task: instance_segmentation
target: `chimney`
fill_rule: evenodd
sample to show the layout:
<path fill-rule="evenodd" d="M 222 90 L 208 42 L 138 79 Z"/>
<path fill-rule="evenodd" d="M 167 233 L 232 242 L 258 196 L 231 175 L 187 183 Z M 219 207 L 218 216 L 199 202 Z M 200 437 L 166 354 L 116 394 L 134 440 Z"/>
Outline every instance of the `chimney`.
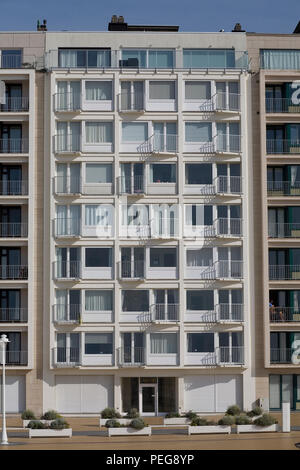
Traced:
<path fill-rule="evenodd" d="M 125 21 L 123 16 L 112 15 L 111 21 L 108 25 L 108 30 L 111 31 L 127 31 L 128 29 L 128 25 Z"/>
<path fill-rule="evenodd" d="M 240 23 L 236 23 L 233 30 L 231 31 L 234 32 L 245 32 L 245 30 L 242 30 L 242 27 Z"/>
<path fill-rule="evenodd" d="M 43 25 L 42 23 L 41 25 L 39 20 L 37 20 L 37 31 L 47 31 L 47 22 L 45 18 L 43 21 Z"/>

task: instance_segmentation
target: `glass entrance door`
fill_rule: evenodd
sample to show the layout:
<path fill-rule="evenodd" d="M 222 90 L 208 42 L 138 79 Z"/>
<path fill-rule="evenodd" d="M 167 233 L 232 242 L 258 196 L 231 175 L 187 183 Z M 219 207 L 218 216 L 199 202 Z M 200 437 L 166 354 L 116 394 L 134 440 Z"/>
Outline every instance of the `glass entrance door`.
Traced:
<path fill-rule="evenodd" d="M 153 385 L 140 385 L 140 413 L 145 416 L 153 416 L 157 415 L 157 384 Z"/>

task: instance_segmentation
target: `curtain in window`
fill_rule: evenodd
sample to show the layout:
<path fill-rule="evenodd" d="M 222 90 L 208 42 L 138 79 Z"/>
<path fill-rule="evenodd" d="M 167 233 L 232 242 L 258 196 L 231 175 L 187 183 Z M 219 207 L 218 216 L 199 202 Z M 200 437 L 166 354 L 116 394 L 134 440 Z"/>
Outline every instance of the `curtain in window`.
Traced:
<path fill-rule="evenodd" d="M 99 225 L 103 226 L 107 226 L 111 225 L 112 220 L 111 219 L 111 206 L 103 204 L 104 205 L 86 205 L 85 208 L 85 225 L 88 226 L 95 226 Z"/>
<path fill-rule="evenodd" d="M 67 136 L 68 130 L 67 123 L 65 122 L 57 122 L 57 143 L 56 143 L 58 152 L 59 151 L 62 151 L 67 150 Z"/>
<path fill-rule="evenodd" d="M 94 184 L 103 183 L 111 183 L 112 181 L 112 165 L 110 164 L 86 164 L 86 183 L 96 183 Z"/>
<path fill-rule="evenodd" d="M 112 82 L 110 81 L 88 81 L 85 83 L 86 95 L 86 100 L 98 101 L 103 100 L 112 100 Z"/>
<path fill-rule="evenodd" d="M 77 51 L 75 50 L 70 49 L 68 50 L 59 50 L 59 66 L 62 67 L 77 67 Z"/>
<path fill-rule="evenodd" d="M 156 333 L 158 334 L 150 334 L 150 340 L 151 354 L 172 354 L 177 353 L 177 334 L 175 333 L 163 334 Z"/>
<path fill-rule="evenodd" d="M 71 81 L 70 84 L 69 104 L 71 110 L 72 109 L 77 110 L 81 108 L 81 102 L 80 98 L 81 92 L 81 85 L 80 81 Z"/>
<path fill-rule="evenodd" d="M 67 165 L 65 164 L 57 164 L 57 180 L 56 189 L 58 193 L 66 193 L 67 191 Z"/>
<path fill-rule="evenodd" d="M 197 205 L 186 205 L 185 208 L 185 220 L 186 224 L 190 226 L 190 225 L 197 226 L 209 225 L 205 219 L 205 208 L 211 206 Z"/>
<path fill-rule="evenodd" d="M 62 320 L 67 318 L 67 310 L 68 298 L 68 294 L 67 290 L 56 290 L 56 312 L 57 318 L 58 320 Z"/>
<path fill-rule="evenodd" d="M 211 142 L 212 140 L 212 127 L 211 123 L 194 122 L 192 123 L 185 123 L 185 141 L 188 142 Z"/>
<path fill-rule="evenodd" d="M 68 103 L 67 96 L 67 82 L 65 81 L 59 81 L 57 84 L 57 102 L 56 104 L 58 109 L 67 109 L 67 101 Z"/>
<path fill-rule="evenodd" d="M 96 291 L 90 290 L 92 291 L 85 291 L 85 310 L 88 311 L 112 311 L 112 291 L 108 290 L 94 290 Z"/>
<path fill-rule="evenodd" d="M 110 122 L 86 122 L 85 126 L 86 134 L 86 142 L 89 143 L 112 143 L 112 123 Z"/>
<path fill-rule="evenodd" d="M 174 100 L 175 98 L 175 82 L 173 81 L 150 81 L 149 84 L 149 99 L 168 100 Z"/>
<path fill-rule="evenodd" d="M 148 58 L 149 68 L 172 68 L 174 64 L 174 55 L 173 51 L 152 50 L 148 50 Z"/>
<path fill-rule="evenodd" d="M 67 210 L 67 206 L 58 205 L 56 208 L 57 221 L 56 225 L 56 229 L 57 235 L 67 235 L 67 229 L 68 225 L 67 216 L 68 211 Z"/>
<path fill-rule="evenodd" d="M 122 225 L 148 225 L 149 218 L 148 213 L 148 206 L 144 205 L 133 205 L 129 206 L 123 205 L 122 208 Z"/>
<path fill-rule="evenodd" d="M 291 70 L 300 70 L 300 50 L 279 50 L 273 49 L 267 50 L 261 50 L 261 67 L 265 69 Z"/>
<path fill-rule="evenodd" d="M 213 250 L 210 248 L 202 248 L 204 249 L 196 250 L 187 250 L 186 253 L 186 262 L 188 267 L 199 267 L 212 266 L 213 264 Z"/>
<path fill-rule="evenodd" d="M 210 82 L 204 81 L 186 81 L 185 84 L 185 99 L 194 100 L 207 100 L 211 98 L 211 89 Z"/>
<path fill-rule="evenodd" d="M 147 123 L 124 123 L 123 121 L 122 126 L 122 142 L 144 142 L 147 140 L 148 136 L 148 127 Z"/>
<path fill-rule="evenodd" d="M 138 64 L 137 67 L 144 68 L 146 67 L 146 50 L 122 49 L 122 57 L 123 61 L 125 60 L 132 59 L 136 59 L 138 60 Z"/>
<path fill-rule="evenodd" d="M 71 205 L 70 208 L 70 228 L 71 234 L 76 235 L 80 235 L 80 223 L 81 215 L 80 217 L 81 211 L 81 206 L 79 205 Z"/>
<path fill-rule="evenodd" d="M 71 122 L 70 125 L 70 138 L 71 150 L 76 151 L 80 150 L 80 145 L 81 127 L 81 123 L 79 122 Z"/>

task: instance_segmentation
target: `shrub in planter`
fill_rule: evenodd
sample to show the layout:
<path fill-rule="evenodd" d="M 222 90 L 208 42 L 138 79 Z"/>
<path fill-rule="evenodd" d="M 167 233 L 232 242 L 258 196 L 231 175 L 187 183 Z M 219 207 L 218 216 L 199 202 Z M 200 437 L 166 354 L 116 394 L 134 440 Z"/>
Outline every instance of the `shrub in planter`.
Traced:
<path fill-rule="evenodd" d="M 27 428 L 34 429 L 46 429 L 47 427 L 48 426 L 40 421 L 30 421 L 27 426 Z"/>
<path fill-rule="evenodd" d="M 143 429 L 146 426 L 144 420 L 140 418 L 137 418 L 132 420 L 129 426 L 137 430 Z"/>
<path fill-rule="evenodd" d="M 226 415 L 218 421 L 218 425 L 229 426 L 233 425 L 235 423 L 235 419 L 234 416 L 228 415 Z"/>
<path fill-rule="evenodd" d="M 215 425 L 215 422 L 211 421 L 208 421 L 207 419 L 199 417 L 192 419 L 191 424 L 191 426 L 206 426 Z"/>
<path fill-rule="evenodd" d="M 263 409 L 258 406 L 256 407 L 255 407 L 250 411 L 246 415 L 250 417 L 259 416 L 263 414 Z"/>
<path fill-rule="evenodd" d="M 262 416 L 254 420 L 254 424 L 258 426 L 270 426 L 274 424 L 277 424 L 277 420 L 271 415 L 267 413 L 264 413 Z"/>
<path fill-rule="evenodd" d="M 134 418 L 139 418 L 140 416 L 139 411 L 135 408 L 133 408 L 126 414 L 125 418 L 136 419 Z"/>
<path fill-rule="evenodd" d="M 240 425 L 247 425 L 252 424 L 252 420 L 246 415 L 239 415 L 241 416 L 236 416 L 235 420 L 235 424 Z"/>
<path fill-rule="evenodd" d="M 101 413 L 101 418 L 104 419 L 110 419 L 121 418 L 120 412 L 119 414 L 114 408 L 110 408 L 106 407 L 108 408 L 103 409 Z"/>
<path fill-rule="evenodd" d="M 22 413 L 21 418 L 23 420 L 36 420 L 36 417 L 32 410 L 27 409 L 29 410 L 26 410 Z"/>
<path fill-rule="evenodd" d="M 108 428 L 117 428 L 121 427 L 121 424 L 115 419 L 108 419 L 105 425 Z"/>
<path fill-rule="evenodd" d="M 175 418 L 179 418 L 182 416 L 177 412 L 169 412 L 171 413 L 167 413 L 165 416 L 166 419 Z"/>
<path fill-rule="evenodd" d="M 62 418 L 59 418 L 51 422 L 50 426 L 50 430 L 51 429 L 57 430 L 66 429 L 70 427 L 68 423 Z"/>
<path fill-rule="evenodd" d="M 232 405 L 227 408 L 226 415 L 235 416 L 240 415 L 241 411 L 240 407 L 237 405 Z"/>
<path fill-rule="evenodd" d="M 62 418 L 60 414 L 59 414 L 54 410 L 50 410 L 46 412 L 41 416 L 42 421 L 43 420 L 50 420 L 48 421 L 59 419 L 57 418 Z"/>
<path fill-rule="evenodd" d="M 193 419 L 198 417 L 197 413 L 194 412 L 190 410 L 189 412 L 188 410 L 187 414 L 186 412 L 184 416 L 189 419 L 192 420 L 193 420 Z"/>

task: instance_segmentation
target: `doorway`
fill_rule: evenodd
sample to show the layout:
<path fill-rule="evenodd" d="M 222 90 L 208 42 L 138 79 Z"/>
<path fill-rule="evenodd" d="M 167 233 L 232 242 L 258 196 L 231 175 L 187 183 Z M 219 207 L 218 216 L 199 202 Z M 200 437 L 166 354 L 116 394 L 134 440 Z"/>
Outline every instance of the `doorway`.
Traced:
<path fill-rule="evenodd" d="M 158 401 L 157 384 L 140 384 L 139 391 L 139 408 L 141 415 L 146 416 L 156 416 L 158 408 Z"/>

